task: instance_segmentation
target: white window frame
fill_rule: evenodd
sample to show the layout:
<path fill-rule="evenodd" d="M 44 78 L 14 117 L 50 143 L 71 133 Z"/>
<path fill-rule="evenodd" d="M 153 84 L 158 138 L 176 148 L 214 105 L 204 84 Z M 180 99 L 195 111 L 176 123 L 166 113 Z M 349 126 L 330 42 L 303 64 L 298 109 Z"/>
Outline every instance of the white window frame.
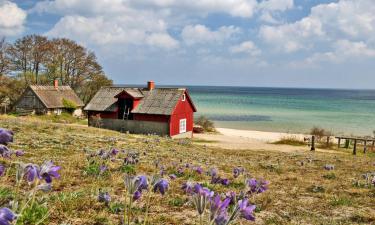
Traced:
<path fill-rule="evenodd" d="M 186 94 L 183 94 L 182 97 L 182 101 L 186 101 Z"/>
<path fill-rule="evenodd" d="M 187 128 L 186 125 L 187 127 L 187 122 L 186 118 L 184 119 L 180 119 L 179 122 L 179 131 L 180 135 L 182 133 L 186 133 Z"/>

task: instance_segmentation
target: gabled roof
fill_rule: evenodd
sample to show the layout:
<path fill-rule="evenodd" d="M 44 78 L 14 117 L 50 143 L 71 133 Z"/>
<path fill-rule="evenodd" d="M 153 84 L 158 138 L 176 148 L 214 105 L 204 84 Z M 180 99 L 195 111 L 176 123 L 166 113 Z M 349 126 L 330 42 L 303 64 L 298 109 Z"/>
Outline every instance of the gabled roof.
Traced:
<path fill-rule="evenodd" d="M 117 106 L 116 104 L 118 99 L 115 97 L 124 91 L 129 94 L 133 96 L 141 97 L 140 101 L 137 107 L 131 111 L 133 112 L 131 113 L 140 114 L 171 115 L 178 102 L 182 95 L 186 92 L 186 88 L 156 88 L 152 90 L 148 90 L 147 88 L 116 87 L 115 87 L 102 87 L 96 94 L 93 98 L 85 108 L 84 110 L 91 111 L 99 111 L 114 112 Z M 193 107 L 195 111 L 195 107 L 193 106 Z"/>
<path fill-rule="evenodd" d="M 80 98 L 77 95 L 71 88 L 70 86 L 59 86 L 56 88 L 53 86 L 34 85 L 30 85 L 29 87 L 47 108 L 64 108 L 63 102 L 63 98 L 64 99 L 74 102 L 77 106 L 81 107 L 85 105 L 84 104 Z"/>

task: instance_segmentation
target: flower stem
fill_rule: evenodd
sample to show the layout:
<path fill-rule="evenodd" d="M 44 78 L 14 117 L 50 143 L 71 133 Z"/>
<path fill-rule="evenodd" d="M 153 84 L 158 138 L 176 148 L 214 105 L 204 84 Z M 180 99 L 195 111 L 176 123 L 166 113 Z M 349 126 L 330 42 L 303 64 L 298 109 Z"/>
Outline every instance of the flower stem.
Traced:
<path fill-rule="evenodd" d="M 145 219 L 143 224 L 146 225 L 148 217 L 149 207 L 151 196 L 152 192 L 151 191 L 151 189 L 148 193 L 146 208 Z"/>

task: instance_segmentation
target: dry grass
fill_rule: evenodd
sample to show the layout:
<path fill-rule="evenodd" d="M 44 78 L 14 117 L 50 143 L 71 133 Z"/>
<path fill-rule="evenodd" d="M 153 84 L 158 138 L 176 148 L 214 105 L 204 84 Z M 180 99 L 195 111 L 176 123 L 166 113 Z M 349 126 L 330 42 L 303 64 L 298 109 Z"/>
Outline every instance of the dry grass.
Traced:
<path fill-rule="evenodd" d="M 174 169 L 173 164 L 183 164 L 188 163 L 201 166 L 206 170 L 212 167 L 218 168 L 222 176 L 230 178 L 232 184 L 227 187 L 209 185 L 215 192 L 224 193 L 230 190 L 240 191 L 241 179 L 235 180 L 232 176 L 232 171 L 235 166 L 243 166 L 252 177 L 270 180 L 270 189 L 255 200 L 257 207 L 256 224 L 368 224 L 375 223 L 375 189 L 366 187 L 359 184 L 353 185 L 354 181 L 360 179 L 363 173 L 375 171 L 375 153 L 353 156 L 349 152 L 344 154 L 302 153 L 285 153 L 244 150 L 224 150 L 204 147 L 187 142 L 175 141 L 154 136 L 144 136 L 128 135 L 110 131 L 73 125 L 55 124 L 43 121 L 4 117 L 0 117 L 0 126 L 13 130 L 15 134 L 15 142 L 10 146 L 14 149 L 23 149 L 27 152 L 22 161 L 39 163 L 50 158 L 58 165 L 62 165 L 61 179 L 54 183 L 53 191 L 47 194 L 39 194 L 37 200 L 38 204 L 46 206 L 48 217 L 43 224 L 120 224 L 122 203 L 124 198 L 123 172 L 119 170 L 120 164 L 113 163 L 107 176 L 100 178 L 83 174 L 87 164 L 83 149 L 86 148 L 94 150 L 112 147 L 112 138 L 117 139 L 113 147 L 141 152 L 140 163 L 134 167 L 136 174 L 151 174 L 158 172 L 153 165 L 155 160 L 160 160 L 160 164 L 167 167 L 167 174 L 172 173 Z M 197 224 L 197 218 L 194 210 L 187 197 L 180 189 L 181 184 L 189 179 L 199 182 L 208 182 L 208 176 L 190 173 L 172 181 L 168 194 L 163 197 L 157 195 L 152 200 L 152 206 L 150 210 L 150 224 Z M 14 180 L 10 177 L 4 180 L 4 176 L 1 181 L 0 194 L 0 206 L 14 198 Z M 97 195 L 99 187 L 110 192 L 112 199 L 111 207 L 107 208 L 102 204 L 97 202 Z M 142 219 L 145 199 L 135 204 L 135 211 Z M 326 172 L 323 168 L 325 164 L 335 164 L 335 170 Z M 242 225 L 249 223 L 241 220 Z M 29 188 L 23 187 L 23 192 Z M 29 222 L 24 224 L 34 224 Z"/>

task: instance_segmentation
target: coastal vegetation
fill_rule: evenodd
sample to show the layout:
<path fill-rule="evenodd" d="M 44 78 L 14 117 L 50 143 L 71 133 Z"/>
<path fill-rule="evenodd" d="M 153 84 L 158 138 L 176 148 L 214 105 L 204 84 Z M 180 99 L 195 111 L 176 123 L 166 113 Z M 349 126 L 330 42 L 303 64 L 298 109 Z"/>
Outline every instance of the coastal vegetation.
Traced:
<path fill-rule="evenodd" d="M 329 152 L 295 152 L 255 151 L 249 145 L 249 150 L 228 150 L 198 145 L 193 142 L 152 136 L 132 135 L 78 125 L 52 123 L 38 118 L 1 116 L 0 121 L 1 127 L 9 131 L 13 131 L 13 141 L 4 146 L 11 151 L 2 151 L 0 162 L 2 166 L 0 194 L 0 210 L 5 213 L 9 213 L 6 208 L 18 214 L 17 224 L 197 224 L 208 224 L 213 220 L 217 225 L 221 220 L 228 221 L 230 216 L 235 212 L 234 224 L 370 224 L 375 222 L 373 200 L 375 196 L 374 177 L 374 152 L 352 156 L 350 152 L 335 150 Z M 34 170 L 20 170 L 30 174 L 37 173 L 45 175 L 35 176 L 16 176 L 20 161 Z M 37 187 L 45 189 L 36 191 Z M 9 158 L 5 153 L 11 153 Z"/>
<path fill-rule="evenodd" d="M 204 132 L 215 132 L 215 129 L 214 122 L 209 119 L 206 117 L 202 115 L 203 116 L 199 116 L 197 119 L 196 118 L 194 122 L 197 126 L 198 125 L 203 128 Z"/>

